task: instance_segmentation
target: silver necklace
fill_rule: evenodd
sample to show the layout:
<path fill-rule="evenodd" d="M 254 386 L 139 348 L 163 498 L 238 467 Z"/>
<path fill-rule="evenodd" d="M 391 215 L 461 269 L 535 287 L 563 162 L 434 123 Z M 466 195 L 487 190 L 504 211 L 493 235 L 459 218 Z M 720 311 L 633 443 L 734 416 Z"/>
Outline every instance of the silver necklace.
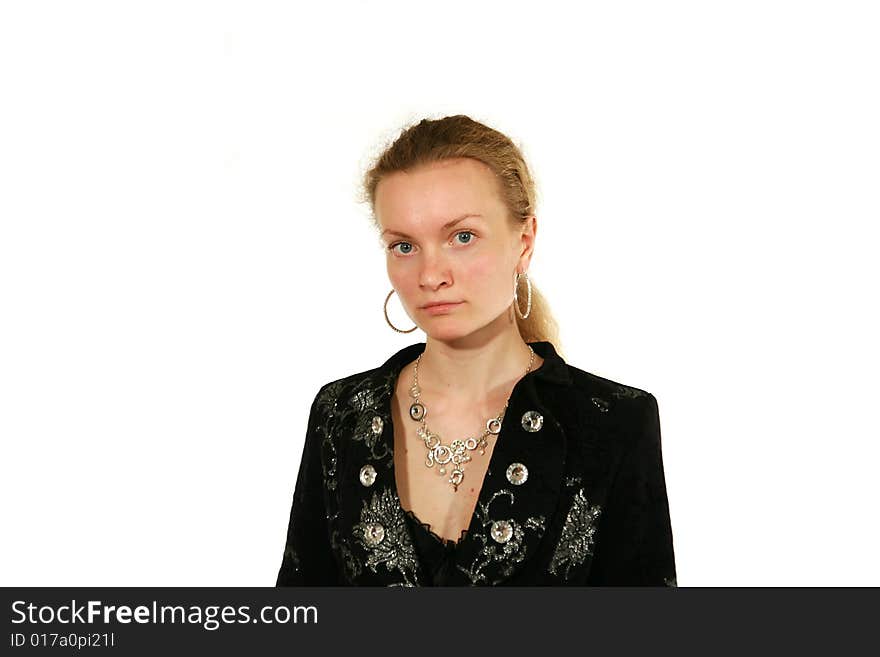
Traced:
<path fill-rule="evenodd" d="M 421 353 L 414 364 L 414 381 L 409 393 L 414 400 L 409 409 L 410 417 L 421 424 L 416 432 L 424 442 L 427 452 L 425 463 L 426 467 L 432 468 L 436 462 L 439 466 L 439 474 L 444 475 L 447 471 L 447 465 L 451 462 L 452 471 L 448 481 L 456 492 L 463 479 L 464 473 L 461 466 L 472 459 L 467 452 L 479 449 L 481 455 L 485 454 L 485 450 L 488 446 L 487 439 L 489 435 L 500 434 L 501 424 L 509 402 L 509 397 L 500 413 L 486 422 L 486 426 L 479 438 L 455 439 L 448 445 L 443 444 L 439 435 L 430 431 L 426 423 L 427 408 L 420 400 L 421 389 L 418 384 L 418 368 L 422 355 Z M 531 353 L 526 375 L 531 371 L 535 353 L 531 346 L 527 345 Z"/>

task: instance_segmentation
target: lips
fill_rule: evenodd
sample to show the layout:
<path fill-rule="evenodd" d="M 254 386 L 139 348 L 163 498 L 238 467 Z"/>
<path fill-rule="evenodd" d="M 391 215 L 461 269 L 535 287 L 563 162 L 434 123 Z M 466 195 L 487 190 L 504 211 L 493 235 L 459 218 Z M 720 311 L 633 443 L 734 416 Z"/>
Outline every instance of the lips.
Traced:
<path fill-rule="evenodd" d="M 462 302 L 459 301 L 440 301 L 436 302 L 432 302 L 429 304 L 422 306 L 423 309 L 429 308 L 435 306 L 448 305 L 452 305 L 457 304 Z"/>

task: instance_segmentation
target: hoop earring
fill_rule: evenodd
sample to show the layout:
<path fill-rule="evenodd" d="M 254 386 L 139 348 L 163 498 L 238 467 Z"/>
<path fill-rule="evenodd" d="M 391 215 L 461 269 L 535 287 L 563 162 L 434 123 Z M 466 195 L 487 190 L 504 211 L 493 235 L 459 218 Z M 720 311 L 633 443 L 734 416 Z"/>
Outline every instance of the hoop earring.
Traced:
<path fill-rule="evenodd" d="M 525 319 L 530 315 L 532 300 L 532 289 L 529 277 L 526 272 L 515 274 L 514 289 L 514 304 L 518 315 L 521 319 Z M 519 281 L 521 277 L 525 277 L 527 284 L 528 295 L 527 300 L 527 308 L 525 314 L 521 312 L 518 299 L 518 293 Z"/>
<path fill-rule="evenodd" d="M 396 331 L 400 333 L 410 333 L 418 328 L 418 324 L 409 330 L 403 330 L 399 329 L 392 324 L 389 318 L 387 310 L 387 304 L 395 290 L 396 289 L 392 288 L 385 300 L 384 309 L 385 320 L 390 327 Z"/>

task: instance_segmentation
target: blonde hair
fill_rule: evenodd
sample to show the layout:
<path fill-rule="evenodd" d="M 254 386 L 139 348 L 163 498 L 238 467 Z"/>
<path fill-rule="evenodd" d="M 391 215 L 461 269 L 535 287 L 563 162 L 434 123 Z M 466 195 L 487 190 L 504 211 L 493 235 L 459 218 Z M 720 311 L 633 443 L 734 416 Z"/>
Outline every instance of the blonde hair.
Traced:
<path fill-rule="evenodd" d="M 519 148 L 504 134 L 465 115 L 455 115 L 436 119 L 424 119 L 403 129 L 399 135 L 378 157 L 363 177 L 363 201 L 370 206 L 374 228 L 382 230 L 375 215 L 375 197 L 377 185 L 384 176 L 442 160 L 463 157 L 475 159 L 487 165 L 496 175 L 502 200 L 508 209 L 511 222 L 524 224 L 529 216 L 536 213 L 536 185 Z M 541 341 L 551 342 L 558 353 L 562 354 L 559 336 L 559 328 L 546 299 L 532 282 L 531 312 L 525 320 L 515 315 L 521 336 L 526 342 Z M 520 310 L 524 312 L 527 296 L 526 286 L 520 283 L 518 294 Z"/>

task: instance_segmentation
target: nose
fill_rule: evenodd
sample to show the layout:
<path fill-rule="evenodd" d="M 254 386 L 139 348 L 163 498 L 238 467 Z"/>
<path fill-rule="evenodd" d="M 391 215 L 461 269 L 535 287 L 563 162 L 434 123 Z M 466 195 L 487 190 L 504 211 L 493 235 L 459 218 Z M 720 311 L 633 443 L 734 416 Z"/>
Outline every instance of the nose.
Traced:
<path fill-rule="evenodd" d="M 452 281 L 451 273 L 447 263 L 441 254 L 429 254 L 425 256 L 419 276 L 419 283 L 422 288 L 431 289 L 435 289 L 444 284 L 448 286 Z"/>

